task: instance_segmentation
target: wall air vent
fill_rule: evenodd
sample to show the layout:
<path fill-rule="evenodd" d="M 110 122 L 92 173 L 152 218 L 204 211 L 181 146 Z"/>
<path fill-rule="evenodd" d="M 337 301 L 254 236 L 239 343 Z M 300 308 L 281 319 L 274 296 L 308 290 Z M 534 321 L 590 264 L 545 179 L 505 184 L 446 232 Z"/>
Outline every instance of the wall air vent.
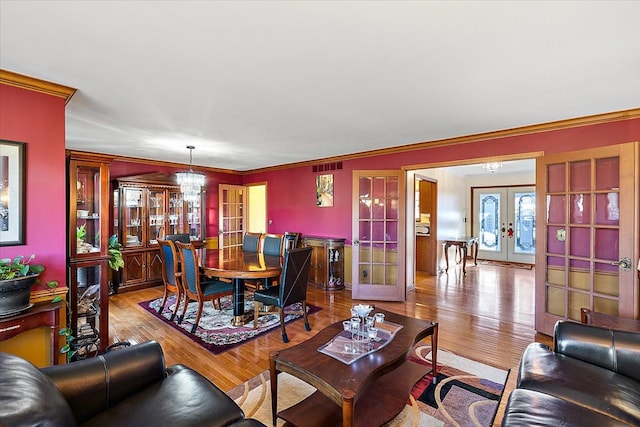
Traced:
<path fill-rule="evenodd" d="M 315 165 L 312 166 L 312 170 L 314 173 L 319 172 L 331 171 L 336 170 L 340 170 L 344 167 L 343 166 L 341 161 L 337 162 L 327 163 Z"/>

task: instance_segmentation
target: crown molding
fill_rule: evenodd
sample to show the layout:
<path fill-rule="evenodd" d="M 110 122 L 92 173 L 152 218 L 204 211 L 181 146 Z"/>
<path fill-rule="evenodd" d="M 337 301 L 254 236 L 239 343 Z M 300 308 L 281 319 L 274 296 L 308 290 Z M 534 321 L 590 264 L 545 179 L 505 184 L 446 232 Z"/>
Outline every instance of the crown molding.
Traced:
<path fill-rule="evenodd" d="M 73 88 L 55 83 L 50 82 L 32 77 L 1 69 L 0 70 L 0 84 L 4 84 L 59 97 L 64 98 L 65 106 L 77 90 Z"/>
<path fill-rule="evenodd" d="M 522 135 L 538 133 L 578 127 L 640 118 L 640 108 L 606 113 L 526 126 L 444 139 L 417 143 L 349 154 L 345 155 L 286 164 L 241 172 L 244 175 L 267 172 L 290 168 L 311 166 L 315 164 L 356 159 L 425 149 L 451 145 L 474 143 L 480 141 L 497 139 Z"/>

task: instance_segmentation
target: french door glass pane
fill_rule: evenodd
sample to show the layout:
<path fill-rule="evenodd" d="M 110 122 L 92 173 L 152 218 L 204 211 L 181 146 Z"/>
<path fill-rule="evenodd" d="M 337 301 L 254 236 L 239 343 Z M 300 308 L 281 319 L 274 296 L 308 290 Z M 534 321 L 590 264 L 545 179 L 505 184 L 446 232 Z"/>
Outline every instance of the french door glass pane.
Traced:
<path fill-rule="evenodd" d="M 619 202 L 618 204 L 619 194 L 616 192 L 609 192 L 607 193 L 602 193 L 596 194 L 596 224 L 603 225 L 619 225 Z"/>
<path fill-rule="evenodd" d="M 565 163 L 560 163 L 558 164 L 552 164 L 547 166 L 547 191 L 551 193 L 565 192 Z"/>
<path fill-rule="evenodd" d="M 610 158 L 596 159 L 596 190 L 619 190 L 619 157 L 612 157 Z"/>
<path fill-rule="evenodd" d="M 560 224 L 565 222 L 565 195 L 547 195 L 547 223 Z"/>
<path fill-rule="evenodd" d="M 590 178 L 591 174 L 590 170 L 591 164 L 590 160 L 586 160 L 584 161 L 570 162 L 570 192 L 591 191 L 591 185 Z"/>
<path fill-rule="evenodd" d="M 520 193 L 516 192 L 514 195 L 515 221 L 515 243 L 514 253 L 531 254 L 535 253 L 535 193 L 525 192 L 527 193 Z"/>
<path fill-rule="evenodd" d="M 480 198 L 480 210 L 479 214 L 480 228 L 480 250 L 493 251 L 499 252 L 501 250 L 500 227 L 501 223 L 500 212 L 500 199 L 501 195 L 497 192 L 492 194 L 483 194 Z"/>
<path fill-rule="evenodd" d="M 583 227 L 570 227 L 570 255 L 574 256 L 583 257 L 589 257 L 591 244 L 590 235 L 591 232 L 589 228 Z"/>
<path fill-rule="evenodd" d="M 569 215 L 570 213 L 570 222 L 573 224 L 589 224 L 591 216 L 590 213 L 590 196 L 580 193 L 578 194 L 574 194 L 570 196 L 571 201 Z"/>

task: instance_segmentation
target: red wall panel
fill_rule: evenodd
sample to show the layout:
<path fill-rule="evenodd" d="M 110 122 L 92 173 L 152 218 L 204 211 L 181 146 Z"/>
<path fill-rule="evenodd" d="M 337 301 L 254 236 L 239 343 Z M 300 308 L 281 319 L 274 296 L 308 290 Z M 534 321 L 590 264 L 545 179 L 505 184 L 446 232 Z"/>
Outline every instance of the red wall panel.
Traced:
<path fill-rule="evenodd" d="M 48 280 L 58 280 L 62 285 L 66 285 L 66 173 L 65 150 L 65 107 L 63 98 L 44 94 L 11 86 L 0 84 L 0 139 L 26 142 L 26 244 L 20 246 L 0 247 L 0 257 L 5 258 L 21 255 L 28 256 L 32 254 L 36 255 L 34 262 L 45 265 L 46 270 L 41 279 L 43 283 Z"/>

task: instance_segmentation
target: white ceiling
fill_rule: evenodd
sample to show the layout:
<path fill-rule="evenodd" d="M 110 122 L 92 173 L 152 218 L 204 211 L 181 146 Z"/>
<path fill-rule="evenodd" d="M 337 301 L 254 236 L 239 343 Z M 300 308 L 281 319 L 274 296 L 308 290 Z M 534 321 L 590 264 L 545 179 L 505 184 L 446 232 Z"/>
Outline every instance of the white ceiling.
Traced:
<path fill-rule="evenodd" d="M 189 163 L 187 145 L 195 145 L 194 164 L 237 170 L 245 170 L 383 148 L 640 107 L 640 1 L 537 2 L 449 1 L 24 1 L 0 0 L 0 68 L 78 88 L 66 109 L 67 148 L 184 163 Z"/>

